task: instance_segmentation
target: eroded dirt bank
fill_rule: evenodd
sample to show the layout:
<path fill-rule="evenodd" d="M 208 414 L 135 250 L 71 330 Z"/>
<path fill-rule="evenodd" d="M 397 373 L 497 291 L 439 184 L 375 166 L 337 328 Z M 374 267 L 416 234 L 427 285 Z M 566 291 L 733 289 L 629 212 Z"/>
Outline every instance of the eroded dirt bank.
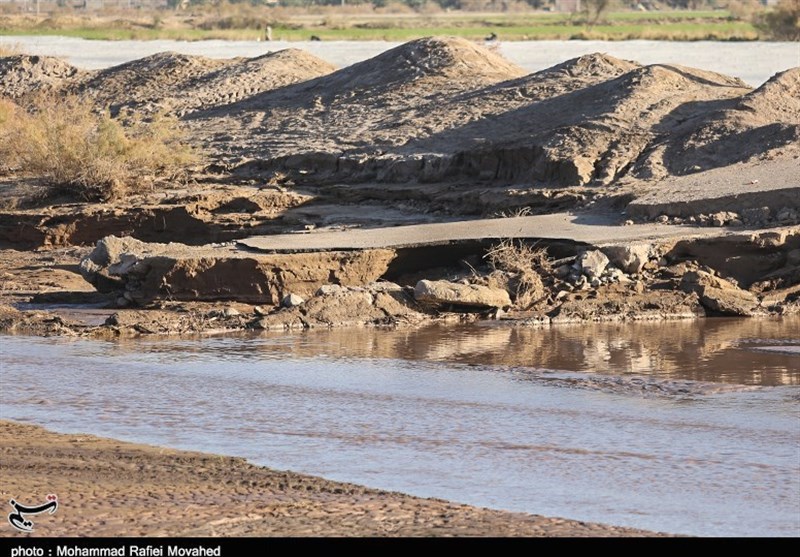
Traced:
<path fill-rule="evenodd" d="M 800 301 L 800 157 L 800 68 L 782 71 L 756 90 L 734 78 L 693 68 L 662 64 L 645 66 L 599 53 L 580 57 L 529 75 L 491 51 L 463 39 L 433 38 L 413 41 L 341 71 L 302 51 L 288 50 L 252 59 L 215 60 L 166 52 L 100 71 L 83 71 L 54 58 L 22 55 L 0 59 L 0 95 L 21 103 L 34 94 L 75 95 L 114 114 L 150 115 L 164 111 L 181 119 L 192 143 L 203 149 L 203 162 L 183 182 L 103 203 L 57 198 L 21 168 L 4 168 L 0 196 L 0 331 L 109 335 L 364 325 L 409 326 L 436 320 L 505 319 L 539 326 L 578 320 L 690 318 L 719 315 L 756 316 L 797 312 Z M 369 248 L 316 245 L 317 232 L 340 234 L 345 246 L 353 228 L 379 239 L 396 226 L 490 218 L 549 215 L 561 212 L 590 227 L 599 222 L 612 229 L 601 236 L 553 233 L 548 220 L 505 236 L 455 235 L 444 241 L 384 242 Z M 278 234 L 306 234 L 309 247 L 299 250 Z M 632 238 L 639 224 L 661 228 L 655 237 Z M 269 251 L 254 249 L 253 236 L 272 238 Z"/>
<path fill-rule="evenodd" d="M 58 495 L 59 509 L 54 515 L 37 515 L 34 535 L 54 536 L 90 534 L 97 536 L 511 536 L 658 536 L 648 531 L 525 514 L 491 510 L 378 490 L 250 465 L 242 459 L 174 450 L 122 442 L 81 434 L 60 435 L 35 426 L 0 421 L 0 463 L 4 472 L 0 493 L 4 499 L 43 499 L 50 493 Z M 0 529 L 0 535 L 15 535 L 10 527 Z"/>

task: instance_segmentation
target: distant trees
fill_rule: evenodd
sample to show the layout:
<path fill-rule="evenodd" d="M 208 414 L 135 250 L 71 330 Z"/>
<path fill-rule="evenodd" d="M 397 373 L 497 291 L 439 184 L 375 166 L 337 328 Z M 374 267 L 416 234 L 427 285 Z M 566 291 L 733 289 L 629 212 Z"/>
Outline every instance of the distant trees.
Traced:
<path fill-rule="evenodd" d="M 758 15 L 755 22 L 756 27 L 769 38 L 777 40 L 800 41 L 800 0 L 782 0 L 775 9 L 763 13 Z"/>
<path fill-rule="evenodd" d="M 582 4 L 583 6 L 583 11 L 585 14 L 586 20 L 589 25 L 594 25 L 598 23 L 604 13 L 607 11 L 611 4 L 611 0 L 583 0 Z"/>

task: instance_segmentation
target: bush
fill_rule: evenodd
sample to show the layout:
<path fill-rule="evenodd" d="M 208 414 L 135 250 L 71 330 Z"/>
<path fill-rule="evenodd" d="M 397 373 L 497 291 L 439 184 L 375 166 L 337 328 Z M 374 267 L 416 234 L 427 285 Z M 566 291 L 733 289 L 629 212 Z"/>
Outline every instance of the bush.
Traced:
<path fill-rule="evenodd" d="M 26 111 L 4 101 L 0 106 L 0 138 L 4 147 L 0 148 L 6 166 L 19 169 L 59 192 L 64 192 L 86 200 L 107 200 L 177 177 L 185 172 L 187 166 L 196 161 L 196 155 L 185 144 L 179 122 L 174 118 L 157 114 L 149 123 L 132 117 L 124 126 L 120 120 L 111 118 L 108 112 L 96 113 L 90 104 L 77 97 L 57 99 L 38 98 Z"/>
<path fill-rule="evenodd" d="M 517 242 L 507 239 L 492 247 L 485 256 L 490 265 L 501 276 L 489 277 L 491 282 L 495 282 L 498 287 L 502 282 L 506 282 L 505 286 L 518 309 L 527 309 L 539 302 L 547 295 L 542 275 L 549 275 L 552 270 L 548 259 L 546 250 L 529 245 L 521 241 Z"/>
<path fill-rule="evenodd" d="M 800 0 L 782 0 L 775 9 L 759 15 L 756 19 L 755 25 L 761 32 L 765 33 L 766 37 L 772 39 L 777 40 L 800 41 Z"/>

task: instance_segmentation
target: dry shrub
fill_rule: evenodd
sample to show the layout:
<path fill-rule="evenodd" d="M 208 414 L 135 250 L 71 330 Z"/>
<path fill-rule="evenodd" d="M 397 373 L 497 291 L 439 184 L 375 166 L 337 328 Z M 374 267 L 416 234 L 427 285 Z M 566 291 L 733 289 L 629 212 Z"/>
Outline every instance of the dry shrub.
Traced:
<path fill-rule="evenodd" d="M 506 239 L 491 248 L 484 257 L 495 271 L 489 278 L 490 282 L 505 282 L 505 286 L 518 309 L 528 309 L 546 297 L 546 291 L 542 275 L 550 274 L 552 270 L 545 249 L 535 247 L 521 241 Z"/>
<path fill-rule="evenodd" d="M 149 122 L 132 117 L 124 124 L 118 119 L 111 118 L 107 111 L 98 114 L 89 103 L 77 97 L 61 98 L 57 100 L 39 97 L 25 110 L 0 104 L 0 136 L 5 146 L 2 153 L 7 165 L 19 169 L 60 193 L 67 193 L 86 200 L 107 200 L 165 181 L 175 179 L 186 172 L 186 167 L 197 160 L 196 154 L 186 145 L 180 125 L 176 118 L 156 114 Z"/>

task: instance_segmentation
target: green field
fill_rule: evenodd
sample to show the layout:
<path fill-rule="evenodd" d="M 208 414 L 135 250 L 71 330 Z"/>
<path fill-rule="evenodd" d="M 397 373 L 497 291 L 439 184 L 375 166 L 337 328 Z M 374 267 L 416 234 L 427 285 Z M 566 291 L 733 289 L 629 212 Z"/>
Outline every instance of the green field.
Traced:
<path fill-rule="evenodd" d="M 382 15 L 317 17 L 306 15 L 283 21 L 271 21 L 266 17 L 251 17 L 237 27 L 231 28 L 202 28 L 180 21 L 115 20 L 111 21 L 79 19 L 45 19 L 41 21 L 0 19 L 0 35 L 58 35 L 90 39 L 123 40 L 127 39 L 140 40 L 169 39 L 191 41 L 209 39 L 238 40 L 256 40 L 263 37 L 266 22 L 271 22 L 273 39 L 291 41 L 308 40 L 313 35 L 325 40 L 378 40 L 405 41 L 430 35 L 448 35 L 476 40 L 495 32 L 499 40 L 543 40 L 588 39 L 619 40 L 641 39 L 664 40 L 756 40 L 760 35 L 751 23 L 734 19 L 727 11 L 709 11 L 621 12 L 608 14 L 596 25 L 588 25 L 576 15 L 548 13 L 514 14 L 446 14 L 433 16 L 407 15 L 390 16 Z"/>

